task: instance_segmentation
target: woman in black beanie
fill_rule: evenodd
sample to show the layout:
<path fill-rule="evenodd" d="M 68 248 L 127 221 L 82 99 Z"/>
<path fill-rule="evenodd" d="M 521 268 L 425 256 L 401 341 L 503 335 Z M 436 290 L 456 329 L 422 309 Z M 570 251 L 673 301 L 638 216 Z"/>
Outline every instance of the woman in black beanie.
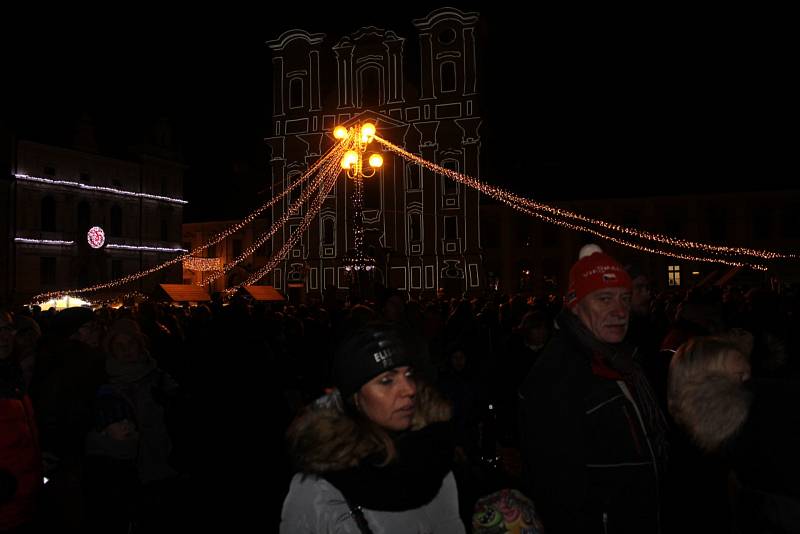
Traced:
<path fill-rule="evenodd" d="M 456 483 L 450 468 L 453 456 L 453 440 L 449 423 L 450 407 L 433 389 L 415 378 L 412 363 L 416 357 L 413 340 L 395 325 L 373 323 L 361 328 L 344 342 L 334 358 L 334 378 L 337 388 L 334 393 L 318 401 L 293 423 L 288 432 L 289 448 L 299 472 L 293 479 L 282 512 L 281 533 L 405 533 L 409 532 L 464 533 L 464 527 L 459 518 Z"/>

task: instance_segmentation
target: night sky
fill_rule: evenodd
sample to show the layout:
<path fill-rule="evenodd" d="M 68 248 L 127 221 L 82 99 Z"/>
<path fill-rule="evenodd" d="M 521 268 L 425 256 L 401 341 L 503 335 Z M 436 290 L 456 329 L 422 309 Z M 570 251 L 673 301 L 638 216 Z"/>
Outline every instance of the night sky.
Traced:
<path fill-rule="evenodd" d="M 752 13 L 610 13 L 510 11 L 498 6 L 459 5 L 463 10 L 479 10 L 482 71 L 484 178 L 542 200 L 567 198 L 796 187 L 798 172 L 795 143 L 798 118 L 795 48 L 777 13 L 765 18 Z M 78 117 L 87 112 L 92 118 L 101 152 L 114 155 L 145 138 L 158 117 L 169 117 L 188 168 L 185 184 L 186 222 L 242 217 L 267 197 L 266 153 L 261 142 L 269 128 L 271 104 L 271 56 L 265 42 L 294 27 L 338 37 L 368 24 L 391 29 L 410 40 L 416 39 L 411 20 L 426 15 L 433 7 L 403 7 L 387 13 L 368 8 L 349 17 L 330 7 L 312 14 L 304 7 L 273 8 L 232 13 L 119 14 L 119 20 L 38 25 L 34 35 L 18 26 L 5 49 L 12 51 L 8 103 L 3 117 L 21 137 L 69 146 Z M 215 181 L 237 185 L 221 196 Z"/>

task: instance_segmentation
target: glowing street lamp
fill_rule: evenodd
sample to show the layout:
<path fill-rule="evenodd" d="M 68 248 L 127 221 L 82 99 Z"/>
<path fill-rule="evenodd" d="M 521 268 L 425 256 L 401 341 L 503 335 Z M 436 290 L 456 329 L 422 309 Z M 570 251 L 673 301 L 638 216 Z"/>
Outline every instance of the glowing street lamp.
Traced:
<path fill-rule="evenodd" d="M 366 167 L 364 163 L 364 153 L 376 134 L 376 128 L 374 124 L 368 122 L 361 125 L 360 129 L 356 134 L 356 146 L 354 150 L 347 151 L 342 158 L 341 166 L 347 175 L 354 183 L 354 192 L 352 196 L 353 208 L 353 222 L 354 250 L 347 253 L 343 259 L 346 271 L 371 271 L 375 265 L 375 260 L 364 251 L 363 240 L 364 235 L 362 209 L 363 205 L 363 179 L 372 177 L 383 164 L 383 157 L 376 153 L 369 154 Z M 344 127 L 340 126 L 335 128 L 333 133 L 335 138 L 342 139 L 348 135 L 348 131 Z"/>

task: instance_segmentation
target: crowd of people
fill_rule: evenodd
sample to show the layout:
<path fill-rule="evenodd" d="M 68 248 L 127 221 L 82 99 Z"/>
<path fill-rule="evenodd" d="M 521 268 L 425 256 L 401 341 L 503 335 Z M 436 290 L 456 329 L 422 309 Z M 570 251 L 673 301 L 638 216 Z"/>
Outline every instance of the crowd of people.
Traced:
<path fill-rule="evenodd" d="M 624 266 L 595 246 L 587 246 L 572 269 L 566 297 L 492 294 L 477 297 L 411 301 L 405 292 L 381 289 L 375 299 L 345 303 L 334 296 L 298 305 L 254 303 L 244 295 L 195 306 L 145 302 L 119 308 L 48 310 L 27 307 L 3 311 L 0 319 L 0 531 L 147 532 L 198 526 L 234 530 L 259 525 L 265 532 L 546 532 L 550 533 L 685 532 L 800 532 L 800 479 L 793 398 L 798 395 L 798 297 L 791 289 L 704 286 L 655 294 L 651 280 L 635 266 Z"/>

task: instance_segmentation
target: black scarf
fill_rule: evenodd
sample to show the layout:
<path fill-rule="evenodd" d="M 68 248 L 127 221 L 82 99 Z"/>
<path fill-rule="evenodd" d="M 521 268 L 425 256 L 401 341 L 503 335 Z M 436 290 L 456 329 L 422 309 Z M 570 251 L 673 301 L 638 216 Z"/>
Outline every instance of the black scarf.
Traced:
<path fill-rule="evenodd" d="M 381 458 L 367 458 L 354 468 L 326 473 L 322 476 L 337 488 L 351 504 L 372 510 L 389 511 L 402 511 L 420 507 L 430 502 L 438 494 L 444 478 L 451 469 L 454 447 L 451 423 L 433 423 L 418 431 L 402 433 L 396 437 L 397 459 L 386 466 L 380 467 Z"/>
<path fill-rule="evenodd" d="M 593 335 L 572 311 L 564 308 L 557 318 L 558 325 L 564 332 L 593 354 L 599 355 L 608 365 L 621 374 L 625 382 L 629 385 L 647 430 L 659 467 L 663 471 L 668 458 L 667 429 L 667 424 L 654 393 L 641 368 L 634 359 L 636 349 L 625 343 L 611 344 L 600 341 Z"/>

